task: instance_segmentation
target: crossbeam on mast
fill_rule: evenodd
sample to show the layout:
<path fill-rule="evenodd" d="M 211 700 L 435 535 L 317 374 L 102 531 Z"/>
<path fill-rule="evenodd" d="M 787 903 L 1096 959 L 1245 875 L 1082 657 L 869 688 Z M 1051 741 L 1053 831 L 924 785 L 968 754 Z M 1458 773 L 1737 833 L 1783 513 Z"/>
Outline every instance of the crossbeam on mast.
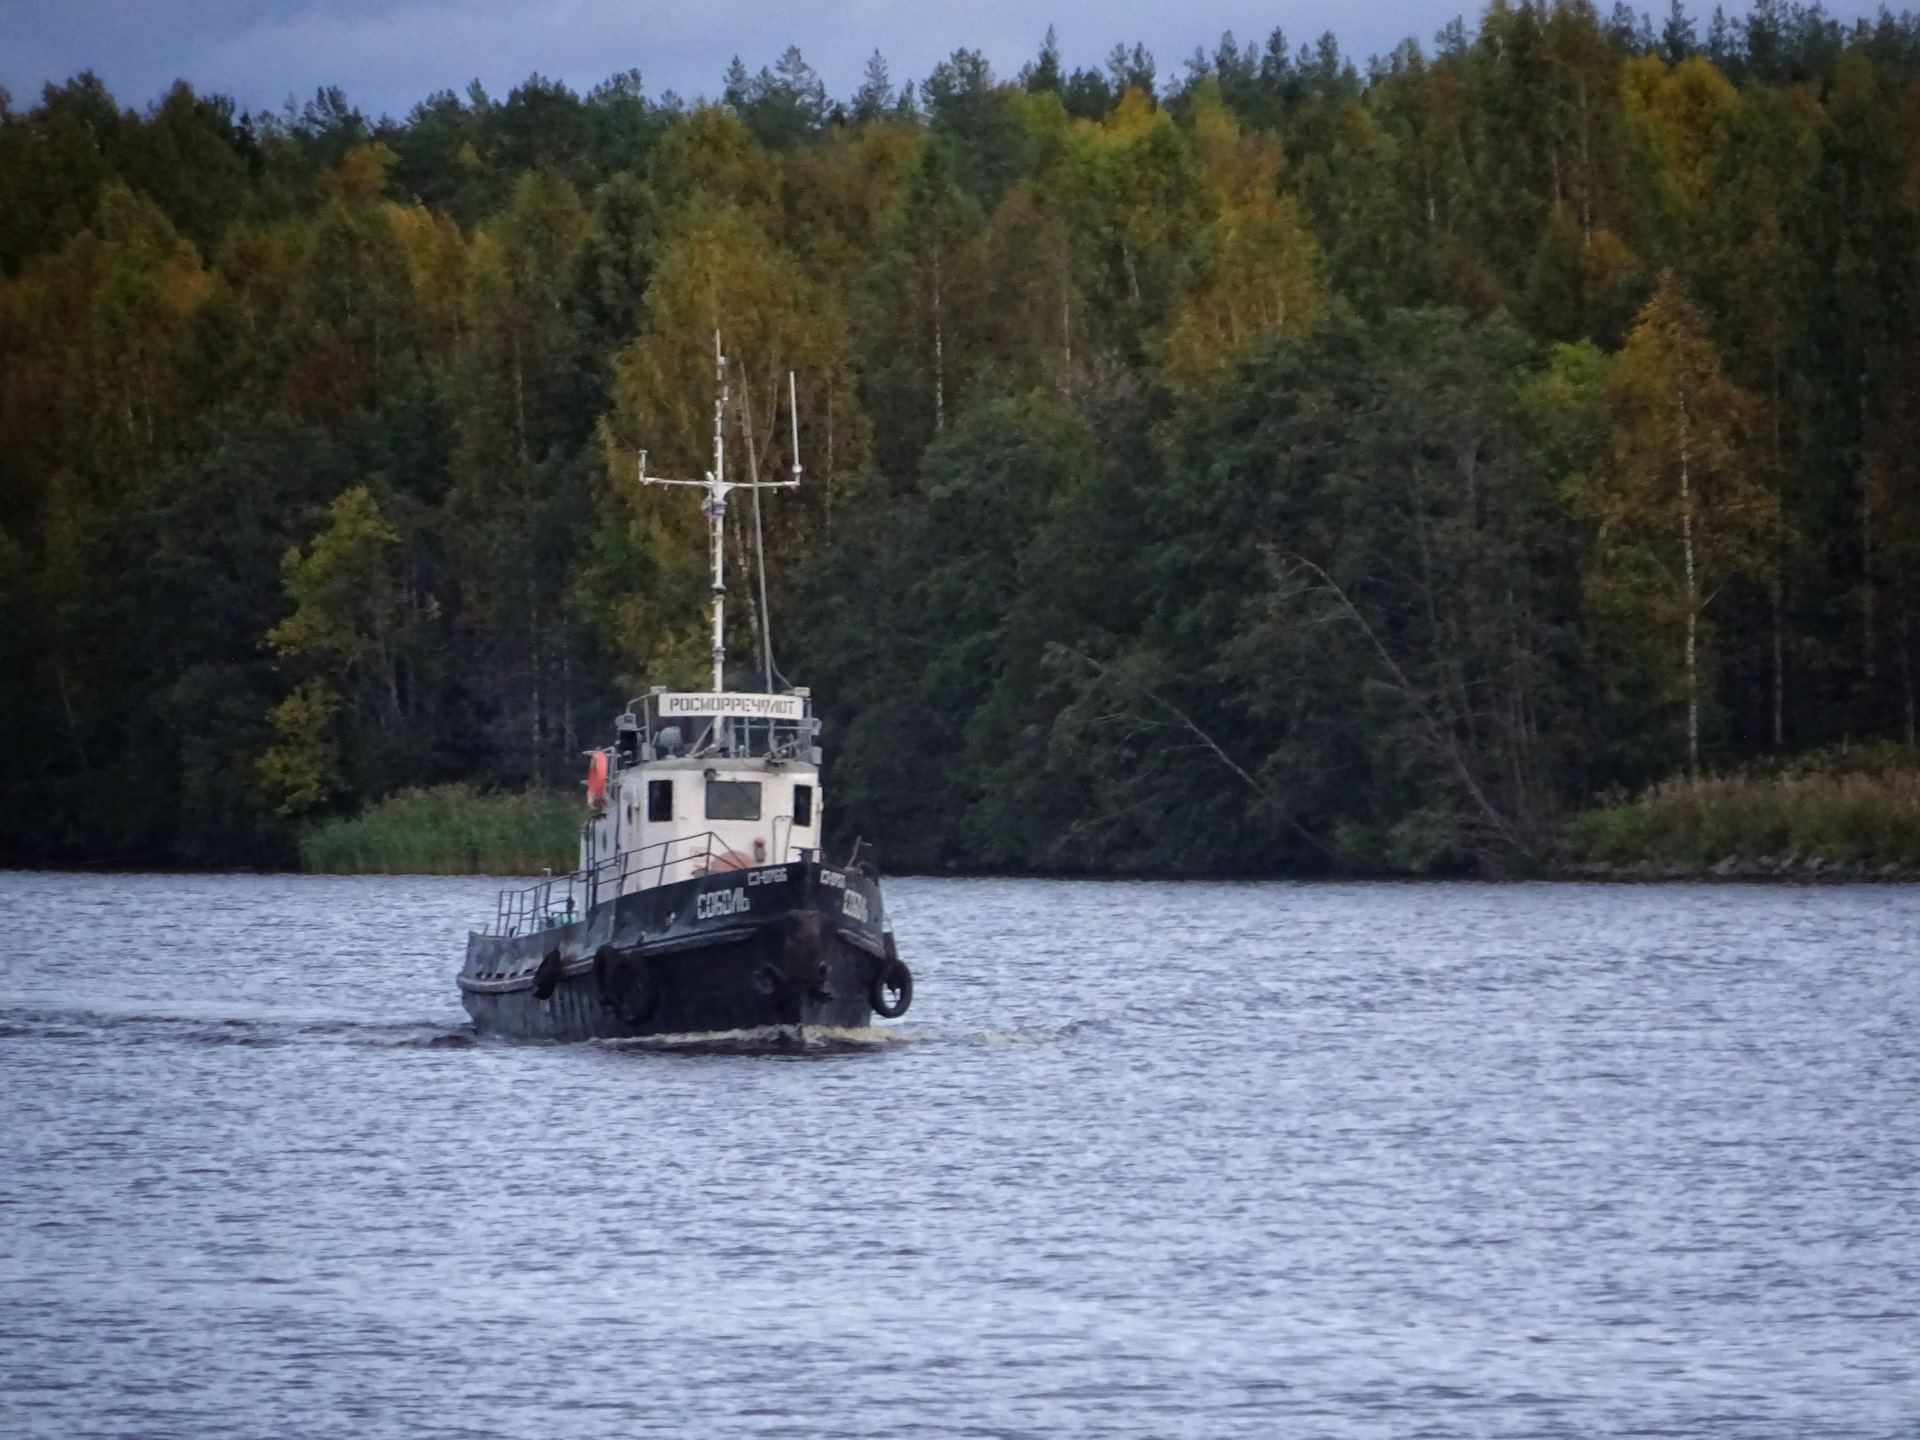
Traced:
<path fill-rule="evenodd" d="M 724 520 L 728 493 L 739 488 L 753 490 L 757 504 L 759 490 L 796 488 L 799 483 L 797 416 L 795 422 L 795 472 L 793 478 L 782 481 L 729 482 L 725 477 L 724 421 L 730 398 L 726 375 L 726 360 L 717 330 L 715 334 L 716 374 L 719 395 L 715 403 L 714 434 L 714 468 L 701 481 L 649 475 L 646 470 L 647 450 L 639 451 L 638 478 L 641 484 L 703 488 L 708 493 L 700 508 L 709 528 L 712 601 L 711 676 L 713 693 L 724 693 L 725 656 L 724 631 L 725 584 L 724 569 Z M 763 628 L 770 618 L 762 616 Z"/>

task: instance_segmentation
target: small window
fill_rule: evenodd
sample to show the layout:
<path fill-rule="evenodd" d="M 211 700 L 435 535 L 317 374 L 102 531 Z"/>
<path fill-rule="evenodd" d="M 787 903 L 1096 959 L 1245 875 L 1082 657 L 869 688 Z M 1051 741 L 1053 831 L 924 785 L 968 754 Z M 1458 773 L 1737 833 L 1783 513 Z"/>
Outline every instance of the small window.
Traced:
<path fill-rule="evenodd" d="M 647 820 L 653 823 L 666 822 L 673 820 L 673 782 L 669 780 L 653 780 L 648 782 Z"/>
<path fill-rule="evenodd" d="M 761 813 L 761 783 L 708 780 L 706 790 L 706 818 L 710 820 L 743 820 L 758 821 Z"/>
<path fill-rule="evenodd" d="M 813 787 L 806 785 L 795 785 L 793 793 L 793 823 L 796 828 L 809 828 L 812 824 L 813 796 Z"/>

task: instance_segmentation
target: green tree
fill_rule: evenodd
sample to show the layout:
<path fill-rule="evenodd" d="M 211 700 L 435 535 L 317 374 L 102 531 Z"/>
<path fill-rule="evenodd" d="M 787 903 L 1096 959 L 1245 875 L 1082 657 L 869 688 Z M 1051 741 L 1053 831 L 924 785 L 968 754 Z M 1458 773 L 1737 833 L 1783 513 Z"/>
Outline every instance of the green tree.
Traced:
<path fill-rule="evenodd" d="M 330 732 L 341 701 L 327 681 L 316 676 L 302 681 L 269 714 L 273 742 L 256 761 L 255 774 L 261 797 L 277 817 L 292 820 L 320 809 L 343 787 L 339 749 Z"/>
<path fill-rule="evenodd" d="M 1176 383 L 1195 383 L 1220 375 L 1251 344 L 1269 335 L 1310 330 L 1322 305 L 1317 243 L 1277 184 L 1283 161 L 1276 144 L 1266 137 L 1244 135 L 1210 81 L 1193 98 L 1193 134 L 1206 189 L 1207 221 L 1194 242 L 1188 280 L 1158 347 L 1161 366 Z"/>
<path fill-rule="evenodd" d="M 592 223 L 572 184 L 554 171 L 532 170 L 520 177 L 509 208 L 475 235 L 471 260 L 469 340 L 451 384 L 456 437 L 446 509 L 464 609 L 483 639 L 479 658 L 494 717 L 488 737 L 501 755 L 518 758 L 509 771 L 544 787 L 556 761 L 579 750 L 575 706 L 582 635 L 567 600 L 571 563 L 583 554 L 592 528 L 590 438 L 605 392 L 604 363 L 590 351 L 573 281 Z"/>
<path fill-rule="evenodd" d="M 1102 348 L 1137 363 L 1148 335 L 1167 320 L 1177 298 L 1188 252 L 1202 220 L 1202 182 L 1190 145 L 1165 111 L 1156 110 L 1138 89 L 1124 93 L 1113 113 L 1100 125 L 1080 121 L 1069 132 L 1067 149 L 1049 183 L 1059 186 L 1070 216 Z"/>
<path fill-rule="evenodd" d="M 261 781 L 274 791 L 278 813 L 285 815 L 312 808 L 347 781 L 362 795 L 378 795 L 405 777 L 420 747 L 421 666 L 440 607 L 432 596 L 420 594 L 409 584 L 401 538 L 366 485 L 356 485 L 339 494 L 328 508 L 327 523 L 306 550 L 290 549 L 282 559 L 283 584 L 293 612 L 266 632 L 265 643 L 275 654 L 309 672 L 272 713 L 275 742 L 261 762 Z M 343 728 L 353 765 L 341 772 L 335 730 Z"/>
<path fill-rule="evenodd" d="M 1690 774 L 1700 773 L 1702 707 L 1712 697 L 1703 664 L 1703 621 L 1724 586 L 1739 579 L 1766 579 L 1779 512 L 1757 440 L 1758 410 L 1751 397 L 1724 376 L 1701 317 L 1669 272 L 1643 310 L 1614 367 L 1605 396 L 1609 425 L 1608 452 L 1595 471 L 1578 479 L 1570 491 L 1571 503 L 1597 525 L 1590 580 L 1592 597 L 1607 621 L 1631 633 L 1625 648 L 1634 649 L 1638 636 L 1676 651 L 1685 714 L 1685 762 Z"/>
<path fill-rule="evenodd" d="M 724 418 L 729 478 L 737 482 L 792 473 L 789 373 L 804 377 L 799 422 L 806 465 L 835 445 L 843 471 L 857 473 L 865 458 L 864 430 L 851 381 L 854 369 L 844 322 L 815 285 L 738 210 L 710 212 L 666 244 L 646 295 L 644 332 L 620 354 L 616 365 L 612 412 L 600 431 L 617 543 L 629 567 L 627 582 L 606 599 L 605 617 L 634 684 L 690 681 L 704 669 L 705 524 L 681 494 L 640 485 L 637 454 L 644 449 L 650 474 L 695 479 L 712 469 L 717 343 L 726 349 L 729 409 Z M 824 515 L 832 502 L 833 470 L 821 464 L 800 495 L 763 506 L 772 583 L 777 591 L 786 551 L 807 534 L 806 514 Z M 729 511 L 732 574 L 746 577 L 753 508 L 744 495 Z M 733 654 L 759 655 L 764 621 L 755 596 L 729 613 L 745 633 Z"/>

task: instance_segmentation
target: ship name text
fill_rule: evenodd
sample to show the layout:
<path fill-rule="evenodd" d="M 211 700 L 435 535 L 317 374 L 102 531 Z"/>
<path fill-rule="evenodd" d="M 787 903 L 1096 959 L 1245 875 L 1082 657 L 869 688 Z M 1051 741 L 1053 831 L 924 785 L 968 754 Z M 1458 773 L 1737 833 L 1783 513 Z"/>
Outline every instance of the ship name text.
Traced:
<path fill-rule="evenodd" d="M 737 887 L 730 890 L 713 891 L 700 895 L 696 902 L 696 919 L 706 919 L 749 912 L 752 906 L 744 888 Z"/>

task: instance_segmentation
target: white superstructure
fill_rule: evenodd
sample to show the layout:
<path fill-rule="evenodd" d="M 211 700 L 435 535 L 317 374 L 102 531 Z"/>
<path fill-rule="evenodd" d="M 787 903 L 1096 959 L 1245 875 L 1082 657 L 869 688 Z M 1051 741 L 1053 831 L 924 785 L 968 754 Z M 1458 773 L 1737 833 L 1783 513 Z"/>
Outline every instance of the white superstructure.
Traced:
<path fill-rule="evenodd" d="M 595 760 L 595 775 L 605 779 L 596 810 L 582 831 L 581 873 L 601 878 L 588 904 L 599 903 L 629 891 L 691 878 L 706 872 L 790 863 L 819 848 L 824 799 L 819 778 L 818 722 L 812 718 L 806 690 L 780 695 L 723 692 L 690 694 L 660 690 L 618 719 L 616 745 Z"/>

